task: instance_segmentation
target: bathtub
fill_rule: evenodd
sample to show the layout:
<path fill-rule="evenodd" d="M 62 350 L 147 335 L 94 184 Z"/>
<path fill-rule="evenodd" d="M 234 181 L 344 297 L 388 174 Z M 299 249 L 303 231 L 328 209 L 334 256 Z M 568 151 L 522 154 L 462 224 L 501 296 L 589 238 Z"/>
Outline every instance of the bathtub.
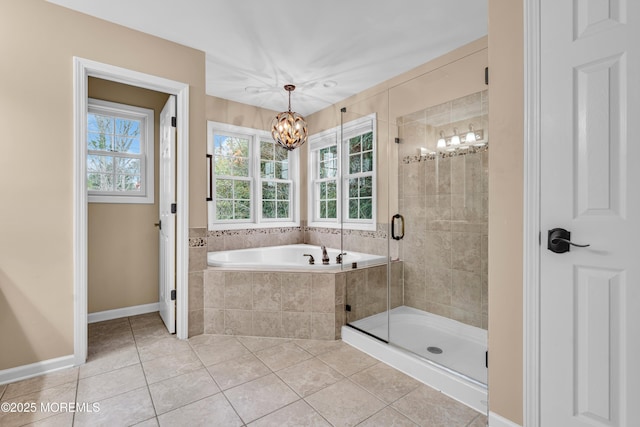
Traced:
<path fill-rule="evenodd" d="M 348 269 L 357 268 L 383 264 L 387 262 L 387 257 L 351 251 L 345 251 L 342 265 L 336 263 L 336 258 L 341 251 L 337 249 L 326 248 L 330 261 L 329 265 L 322 265 L 322 251 L 320 246 L 303 244 L 287 245 L 212 252 L 207 253 L 207 262 L 209 266 L 227 269 L 264 270 L 284 271 L 291 270 L 333 270 Z M 309 265 L 309 258 L 303 254 L 311 254 L 315 260 L 315 265 Z"/>

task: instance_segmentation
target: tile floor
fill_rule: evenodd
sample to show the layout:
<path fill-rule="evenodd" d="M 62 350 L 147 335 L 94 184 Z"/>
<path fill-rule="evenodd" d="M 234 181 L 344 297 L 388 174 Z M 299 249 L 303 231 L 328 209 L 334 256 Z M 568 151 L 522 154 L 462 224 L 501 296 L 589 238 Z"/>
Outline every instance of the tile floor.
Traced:
<path fill-rule="evenodd" d="M 0 426 L 240 426 L 402 426 L 485 427 L 486 417 L 353 348 L 339 341 L 290 340 L 286 339 L 203 335 L 182 342 L 167 333 L 157 313 L 89 324 L 89 358 L 85 365 L 6 385 L 0 386 L 0 401 L 14 408 L 36 408 L 34 412 L 0 412 Z M 59 406 L 69 402 L 87 404 L 83 410 L 69 411 Z"/>

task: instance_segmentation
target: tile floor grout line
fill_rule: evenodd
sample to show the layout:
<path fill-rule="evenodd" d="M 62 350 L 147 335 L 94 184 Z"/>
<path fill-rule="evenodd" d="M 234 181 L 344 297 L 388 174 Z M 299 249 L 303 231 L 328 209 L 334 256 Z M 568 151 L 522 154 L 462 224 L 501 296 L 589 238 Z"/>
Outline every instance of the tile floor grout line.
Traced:
<path fill-rule="evenodd" d="M 159 425 L 159 421 L 157 421 L 158 415 L 153 397 L 151 393 L 146 373 L 144 369 L 144 365 L 143 365 L 136 339 L 135 335 L 133 332 L 133 328 L 131 324 L 131 317 L 128 317 L 129 325 L 133 336 L 134 342 L 135 347 L 138 354 L 138 358 L 141 370 L 145 381 L 146 389 L 148 395 L 155 415 L 156 420 Z"/>

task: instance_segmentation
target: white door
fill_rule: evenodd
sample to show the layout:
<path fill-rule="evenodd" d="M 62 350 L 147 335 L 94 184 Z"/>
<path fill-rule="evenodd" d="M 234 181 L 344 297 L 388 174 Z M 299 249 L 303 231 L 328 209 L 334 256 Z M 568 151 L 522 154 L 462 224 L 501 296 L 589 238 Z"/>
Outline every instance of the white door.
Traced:
<path fill-rule="evenodd" d="M 176 114 L 175 96 L 170 96 L 160 115 L 160 142 L 159 179 L 160 183 L 159 194 L 159 245 L 160 249 L 159 254 L 159 292 L 160 314 L 169 332 L 174 334 L 176 330 L 176 309 L 175 298 L 172 298 L 172 293 L 175 294 L 176 285 L 175 264 L 175 213 L 172 213 L 172 206 L 175 202 L 176 134 L 172 121 Z"/>
<path fill-rule="evenodd" d="M 541 227 L 540 418 L 542 427 L 613 426 L 640 426 L 640 0 L 541 0 Z M 571 247 L 568 253 L 554 253 L 547 249 L 548 229 L 563 228 L 571 232 L 570 241 L 591 245 L 587 248 Z"/>

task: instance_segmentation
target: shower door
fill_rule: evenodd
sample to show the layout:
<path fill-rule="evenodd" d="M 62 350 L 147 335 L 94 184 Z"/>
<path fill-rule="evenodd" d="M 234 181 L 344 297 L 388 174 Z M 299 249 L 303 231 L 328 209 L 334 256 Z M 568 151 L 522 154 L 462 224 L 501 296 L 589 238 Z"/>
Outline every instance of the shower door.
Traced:
<path fill-rule="evenodd" d="M 488 126 L 487 90 L 398 116 L 394 121 L 397 143 L 390 144 L 389 167 L 396 179 L 389 179 L 389 210 L 396 223 L 389 234 L 391 260 L 390 281 L 389 342 L 465 377 L 480 385 L 486 384 L 487 270 Z M 402 111 L 402 104 L 392 91 L 390 104 Z M 401 294 L 401 304 L 395 304 L 394 294 Z"/>
<path fill-rule="evenodd" d="M 387 195 L 388 124 L 367 105 L 355 104 L 344 108 L 340 112 L 339 152 L 341 165 L 339 196 L 341 201 L 342 249 L 345 254 L 342 275 L 345 287 L 345 318 L 346 324 L 366 334 L 385 342 L 389 341 L 388 311 L 389 307 L 388 272 L 389 247 L 387 238 L 388 226 L 388 213 L 386 200 L 382 196 Z M 375 97 L 382 104 L 386 103 L 387 92 Z"/>

